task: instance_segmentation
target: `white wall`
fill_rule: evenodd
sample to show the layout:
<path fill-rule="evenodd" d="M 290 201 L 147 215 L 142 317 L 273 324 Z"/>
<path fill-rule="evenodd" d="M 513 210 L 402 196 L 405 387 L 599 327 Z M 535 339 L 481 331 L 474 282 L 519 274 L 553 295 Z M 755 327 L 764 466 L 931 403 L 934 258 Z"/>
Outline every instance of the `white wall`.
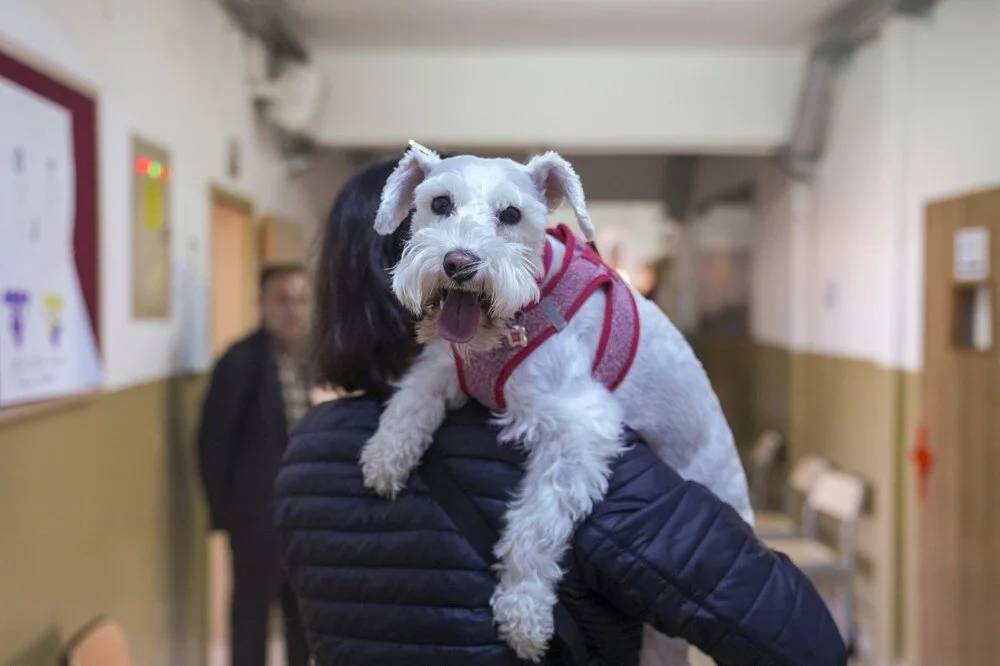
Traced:
<path fill-rule="evenodd" d="M 903 318 L 901 364 L 908 368 L 919 368 L 922 360 L 923 242 L 923 216 L 925 204 L 980 189 L 1000 186 L 1000 70 L 1000 3 L 996 0 L 952 0 L 940 4 L 928 21 L 898 21 L 885 36 L 899 54 L 899 108 L 908 113 L 901 117 L 905 133 L 904 158 L 900 193 L 904 275 L 901 312 Z"/>
<path fill-rule="evenodd" d="M 762 153 L 773 150 L 785 140 L 794 110 L 804 60 L 800 49 L 674 51 L 575 49 L 462 50 L 446 51 L 321 51 L 316 58 L 331 87 L 320 115 L 319 137 L 331 146 L 400 146 L 410 137 L 438 147 L 470 145 L 512 147 L 555 147 L 580 151 L 661 153 L 686 151 Z"/>
<path fill-rule="evenodd" d="M 892 169 L 897 165 L 887 143 L 887 128 L 892 122 L 886 111 L 886 46 L 880 41 L 857 51 L 848 68 L 839 77 L 825 155 L 810 186 L 803 230 L 806 272 L 799 277 L 803 291 L 794 311 L 793 329 L 802 333 L 797 341 L 803 350 L 829 355 L 863 359 L 891 365 L 894 360 L 893 323 L 896 295 L 893 282 L 898 248 L 894 245 L 895 197 Z"/>
<path fill-rule="evenodd" d="M 885 91 L 886 49 L 883 42 L 875 42 L 858 51 L 836 82 L 835 104 L 831 116 L 826 152 L 811 183 L 789 180 L 774 162 L 754 161 L 749 177 L 756 183 L 757 215 L 754 233 L 753 300 L 752 331 L 758 341 L 801 351 L 869 360 L 886 365 L 895 361 L 895 273 L 899 248 L 894 244 L 896 219 L 894 170 L 897 164 L 886 130 L 889 125 Z M 709 176 L 725 173 L 723 168 L 706 169 Z"/>
<path fill-rule="evenodd" d="M 758 165 L 756 174 L 755 217 L 752 227 L 751 304 L 751 330 L 755 341 L 776 346 L 790 346 L 796 338 L 793 322 L 794 304 L 798 301 L 796 286 L 804 283 L 803 276 L 797 273 L 793 260 L 794 232 L 801 229 L 802 209 L 805 203 L 802 186 L 789 181 L 778 168 L 775 163 Z"/>
<path fill-rule="evenodd" d="M 107 386 L 116 387 L 155 378 L 179 369 L 204 368 L 208 362 L 207 283 L 210 272 L 210 184 L 219 185 L 252 201 L 257 213 L 273 213 L 293 221 L 311 223 L 317 215 L 297 183 L 286 179 L 283 164 L 261 129 L 255 123 L 244 81 L 245 40 L 216 3 L 205 0 L 135 1 L 0 0 L 0 47 L 95 93 L 98 102 L 101 331 Z M 173 216 L 173 315 L 168 321 L 134 321 L 130 315 L 131 136 L 137 134 L 162 145 L 171 153 L 173 172 L 171 209 Z M 243 172 L 237 180 L 228 178 L 226 166 L 227 143 L 236 138 L 242 146 Z"/>
<path fill-rule="evenodd" d="M 940 4 L 928 18 L 891 20 L 878 40 L 860 49 L 839 76 L 825 155 L 812 182 L 805 184 L 791 182 L 765 161 L 734 161 L 705 170 L 698 186 L 702 191 L 743 176 L 755 179 L 758 189 L 758 221 L 754 276 L 754 332 L 757 339 L 801 351 L 868 360 L 881 365 L 917 371 L 922 364 L 923 236 L 924 208 L 929 202 L 1000 184 L 1000 133 L 996 128 L 1000 105 L 1000 0 L 952 0 Z"/>
<path fill-rule="evenodd" d="M 699 170 L 700 198 L 733 181 L 752 179 L 758 186 L 753 277 L 753 333 L 757 340 L 792 350 L 867 361 L 883 367 L 916 372 L 922 367 L 924 208 L 933 201 L 1000 184 L 1000 66 L 1000 0 L 948 0 L 924 18 L 893 18 L 878 39 L 861 48 L 839 74 L 824 158 L 810 183 L 791 182 L 773 163 L 732 160 Z M 912 473 L 897 414 L 888 409 L 881 424 L 866 425 L 887 435 L 861 444 L 869 450 L 860 455 L 857 442 L 838 441 L 830 457 L 870 461 L 870 478 L 877 478 L 874 521 L 865 521 L 859 540 L 862 550 L 873 556 L 874 586 L 862 591 L 862 608 L 873 607 L 879 619 L 872 640 L 875 655 L 885 663 L 891 654 L 894 623 L 903 622 L 904 653 L 911 657 L 917 628 L 912 610 L 915 600 Z M 897 550 L 906 549 L 902 588 L 897 588 Z M 897 595 L 904 595 L 903 617 L 892 615 Z M 901 408 L 911 409 L 910 396 L 896 395 Z M 902 544 L 894 538 L 904 532 Z"/>

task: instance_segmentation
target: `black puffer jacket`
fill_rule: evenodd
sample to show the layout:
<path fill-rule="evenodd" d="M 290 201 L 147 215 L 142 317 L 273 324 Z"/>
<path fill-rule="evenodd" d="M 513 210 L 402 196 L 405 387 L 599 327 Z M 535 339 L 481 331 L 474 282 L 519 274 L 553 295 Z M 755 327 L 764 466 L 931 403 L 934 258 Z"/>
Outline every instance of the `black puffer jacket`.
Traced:
<path fill-rule="evenodd" d="M 396 501 L 381 500 L 363 487 L 357 462 L 360 449 L 377 427 L 380 406 L 369 398 L 323 404 L 303 419 L 288 448 L 276 487 L 276 519 L 284 535 L 286 561 L 318 665 L 508 666 L 520 663 L 496 635 L 489 606 L 494 580 L 487 566 L 429 494 L 418 471 Z M 683 480 L 642 444 L 635 442 L 615 464 L 607 496 L 577 531 L 560 596 L 588 638 L 594 662 L 624 666 L 636 663 L 642 621 L 691 642 L 722 664 L 844 665 L 844 648 L 835 625 L 811 584 L 786 558 L 761 546 L 737 514 L 703 487 Z M 485 408 L 472 404 L 449 415 L 435 442 L 453 476 L 488 521 L 499 531 L 506 500 L 522 476 L 522 453 L 498 445 Z M 560 663 L 550 651 L 549 663 Z"/>

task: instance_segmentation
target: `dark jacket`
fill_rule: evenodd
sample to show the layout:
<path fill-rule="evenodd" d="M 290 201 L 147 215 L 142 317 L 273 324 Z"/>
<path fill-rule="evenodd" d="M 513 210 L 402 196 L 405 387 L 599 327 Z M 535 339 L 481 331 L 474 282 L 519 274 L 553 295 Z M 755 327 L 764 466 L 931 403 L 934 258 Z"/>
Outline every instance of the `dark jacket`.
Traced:
<path fill-rule="evenodd" d="M 233 662 L 237 664 L 264 664 L 266 652 L 268 617 L 272 601 L 281 593 L 285 615 L 286 641 L 290 664 L 305 664 L 307 659 L 304 639 L 291 595 L 284 584 L 279 535 L 273 521 L 273 490 L 281 459 L 288 441 L 284 401 L 270 336 L 261 329 L 232 346 L 217 363 L 204 404 L 199 439 L 199 460 L 213 528 L 228 531 L 232 558 L 231 645 Z"/>
<path fill-rule="evenodd" d="M 274 483 L 288 439 L 284 405 L 270 338 L 263 330 L 258 330 L 229 348 L 216 365 L 204 403 L 199 438 L 199 460 L 213 528 L 230 530 L 235 527 L 273 531 L 272 506 Z"/>
<path fill-rule="evenodd" d="M 496 635 L 489 606 L 494 580 L 489 569 L 439 506 L 429 496 L 418 469 L 396 501 L 380 499 L 363 487 L 357 462 L 360 449 L 376 428 L 380 409 L 373 400 L 363 398 L 322 405 L 309 414 L 294 434 L 276 484 L 276 519 L 283 532 L 286 562 L 318 665 L 510 665 L 520 663 Z M 723 664 L 830 666 L 846 663 L 840 633 L 811 584 L 786 558 L 763 547 L 734 511 L 700 485 L 684 481 L 630 433 L 630 448 L 615 462 L 607 496 L 577 530 L 560 596 L 587 636 L 595 662 L 623 666 L 635 664 L 643 621 L 670 635 L 682 637 Z M 442 453 L 451 474 L 497 531 L 508 498 L 521 478 L 524 454 L 498 445 L 485 408 L 472 404 L 449 415 L 433 443 Z"/>

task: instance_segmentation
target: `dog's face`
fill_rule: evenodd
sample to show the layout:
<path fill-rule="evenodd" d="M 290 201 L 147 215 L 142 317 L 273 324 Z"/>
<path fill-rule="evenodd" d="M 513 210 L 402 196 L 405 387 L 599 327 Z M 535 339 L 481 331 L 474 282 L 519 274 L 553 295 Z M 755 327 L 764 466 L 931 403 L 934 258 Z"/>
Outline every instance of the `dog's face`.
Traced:
<path fill-rule="evenodd" d="M 438 336 L 455 343 L 489 348 L 505 328 L 504 324 L 523 308 L 538 299 L 547 214 L 568 198 L 586 234 L 591 231 L 579 178 L 564 159 L 552 152 L 536 157 L 526 165 L 507 159 L 485 159 L 467 155 L 444 159 L 416 145 L 406 153 L 385 185 L 374 228 L 381 234 L 392 233 L 413 209 L 411 232 L 398 265 L 393 269 L 393 291 L 405 307 L 425 318 L 420 330 L 423 338 Z"/>

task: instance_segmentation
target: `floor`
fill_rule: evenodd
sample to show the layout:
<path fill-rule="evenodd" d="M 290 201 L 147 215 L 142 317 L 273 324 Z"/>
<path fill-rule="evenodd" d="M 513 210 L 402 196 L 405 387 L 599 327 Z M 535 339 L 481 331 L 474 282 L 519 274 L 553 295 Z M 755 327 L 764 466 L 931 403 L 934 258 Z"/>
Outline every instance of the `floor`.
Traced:
<path fill-rule="evenodd" d="M 268 644 L 267 666 L 286 666 L 286 658 L 284 640 L 281 631 L 280 612 L 276 609 L 272 612 L 270 636 Z M 209 644 L 206 662 L 206 666 L 230 666 L 230 652 L 228 640 L 214 640 Z"/>

